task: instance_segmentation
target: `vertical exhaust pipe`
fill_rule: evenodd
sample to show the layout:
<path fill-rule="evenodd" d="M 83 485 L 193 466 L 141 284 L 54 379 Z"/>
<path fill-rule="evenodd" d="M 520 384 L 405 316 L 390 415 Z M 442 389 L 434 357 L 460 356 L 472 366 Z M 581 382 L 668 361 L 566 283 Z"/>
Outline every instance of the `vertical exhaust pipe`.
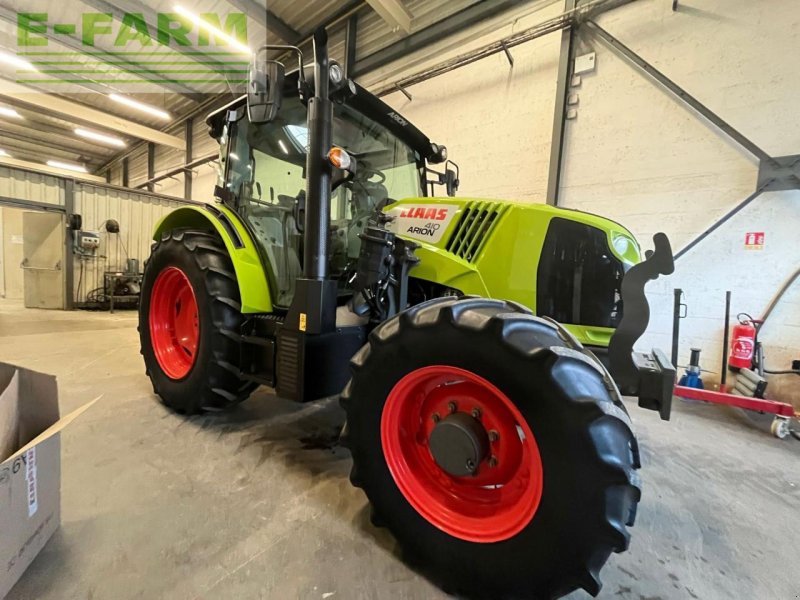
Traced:
<path fill-rule="evenodd" d="M 306 179 L 307 183 L 304 244 L 305 243 L 303 275 L 307 279 L 325 280 L 328 276 L 328 234 L 330 223 L 331 169 L 327 157 L 332 141 L 333 104 L 329 98 L 330 85 L 327 34 L 324 27 L 316 30 L 313 37 L 314 55 L 314 95 L 308 102 L 309 144 L 306 166 Z"/>

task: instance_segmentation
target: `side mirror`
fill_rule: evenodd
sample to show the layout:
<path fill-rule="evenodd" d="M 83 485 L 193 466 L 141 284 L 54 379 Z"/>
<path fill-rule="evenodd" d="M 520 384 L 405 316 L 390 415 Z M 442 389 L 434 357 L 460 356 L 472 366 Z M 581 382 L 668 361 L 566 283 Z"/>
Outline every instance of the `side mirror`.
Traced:
<path fill-rule="evenodd" d="M 266 123 L 272 121 L 276 116 L 281 106 L 285 69 L 284 65 L 278 61 L 262 59 L 259 52 L 254 58 L 249 70 L 249 78 L 247 94 L 247 106 L 249 120 L 253 123 Z"/>
<path fill-rule="evenodd" d="M 454 196 L 460 184 L 458 171 L 458 167 L 456 165 L 456 169 L 447 168 L 445 172 L 445 181 L 446 191 L 447 195 L 451 197 Z"/>

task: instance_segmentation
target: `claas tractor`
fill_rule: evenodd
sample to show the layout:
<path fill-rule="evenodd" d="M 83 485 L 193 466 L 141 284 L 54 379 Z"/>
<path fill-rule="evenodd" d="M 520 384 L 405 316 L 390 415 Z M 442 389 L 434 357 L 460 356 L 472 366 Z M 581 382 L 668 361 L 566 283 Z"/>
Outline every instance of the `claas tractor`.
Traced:
<path fill-rule="evenodd" d="M 273 387 L 279 397 L 303 402 L 338 396 L 346 414 L 340 442 L 352 452 L 351 480 L 369 499 L 373 521 L 391 530 L 408 561 L 445 590 L 469 597 L 553 597 L 581 588 L 594 595 L 600 591 L 599 571 L 612 553 L 626 550 L 640 495 L 640 452 L 620 393 L 638 396 L 639 404 L 668 418 L 675 371 L 662 351 L 632 352 L 649 319 L 644 284 L 674 268 L 668 240 L 658 233 L 645 261 L 632 234 L 621 225 L 594 215 L 542 205 L 455 197 L 460 174 L 444 146 L 433 142 L 403 116 L 345 76 L 340 65 L 329 59 L 325 31 L 314 34 L 313 59 L 306 63 L 299 48 L 279 46 L 261 47 L 251 66 L 247 94 L 207 117 L 210 134 L 220 145 L 220 176 L 213 204 L 185 206 L 167 215 L 157 226 L 143 279 L 139 326 L 144 363 L 157 395 L 172 410 L 185 414 L 231 409 L 260 385 Z M 271 57 L 278 51 L 298 56 L 299 69 L 290 71 Z"/>

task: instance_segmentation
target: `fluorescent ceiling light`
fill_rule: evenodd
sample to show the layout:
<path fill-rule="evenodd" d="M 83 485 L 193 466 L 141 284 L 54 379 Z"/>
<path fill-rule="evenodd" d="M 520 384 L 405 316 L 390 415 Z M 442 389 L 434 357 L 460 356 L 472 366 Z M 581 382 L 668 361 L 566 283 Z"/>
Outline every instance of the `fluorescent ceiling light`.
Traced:
<path fill-rule="evenodd" d="M 11 156 L 5 150 L 1 149 L 0 150 L 0 156 L 7 156 L 5 157 Z"/>
<path fill-rule="evenodd" d="M 8 107 L 4 107 L 0 106 L 0 116 L 4 116 L 13 118 L 22 119 L 22 117 L 17 111 L 13 109 Z"/>
<path fill-rule="evenodd" d="M 0 51 L 0 62 L 4 62 L 13 66 L 19 69 L 31 70 L 36 71 L 37 69 L 29 62 L 25 60 L 13 55 L 6 52 Z"/>
<path fill-rule="evenodd" d="M 175 12 L 185 17 L 194 23 L 198 27 L 207 31 L 216 37 L 223 40 L 238 51 L 247 55 L 251 55 L 252 51 L 249 47 L 241 43 L 234 37 L 213 26 L 203 19 L 181 6 L 177 5 L 174 8 Z"/>
<path fill-rule="evenodd" d="M 101 142 L 110 145 L 120 147 L 125 147 L 126 145 L 122 139 L 115 137 L 80 128 L 77 128 L 73 131 L 79 136 Z"/>
<path fill-rule="evenodd" d="M 70 163 L 67 163 L 55 160 L 48 160 L 46 164 L 49 166 L 77 172 L 87 173 L 88 172 L 84 166 Z"/>
<path fill-rule="evenodd" d="M 124 96 L 114 93 L 109 94 L 109 98 L 117 102 L 140 111 L 153 115 L 165 120 L 171 120 L 171 115 L 167 112 Z"/>

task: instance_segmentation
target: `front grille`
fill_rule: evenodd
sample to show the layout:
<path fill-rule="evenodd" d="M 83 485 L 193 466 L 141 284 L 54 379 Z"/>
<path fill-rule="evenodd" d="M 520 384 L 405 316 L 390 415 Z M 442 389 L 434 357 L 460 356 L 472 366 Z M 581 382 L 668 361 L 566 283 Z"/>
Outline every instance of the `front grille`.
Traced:
<path fill-rule="evenodd" d="M 503 213 L 507 210 L 507 205 L 497 202 L 467 202 L 462 210 L 455 228 L 446 246 L 446 250 L 471 263 L 478 257 Z"/>
<path fill-rule="evenodd" d="M 536 306 L 538 315 L 552 318 L 560 322 L 600 327 L 617 327 L 622 317 L 623 308 L 621 290 L 624 273 L 624 265 L 609 249 L 607 233 L 593 226 L 558 217 L 551 220 L 541 252 L 536 283 Z"/>

